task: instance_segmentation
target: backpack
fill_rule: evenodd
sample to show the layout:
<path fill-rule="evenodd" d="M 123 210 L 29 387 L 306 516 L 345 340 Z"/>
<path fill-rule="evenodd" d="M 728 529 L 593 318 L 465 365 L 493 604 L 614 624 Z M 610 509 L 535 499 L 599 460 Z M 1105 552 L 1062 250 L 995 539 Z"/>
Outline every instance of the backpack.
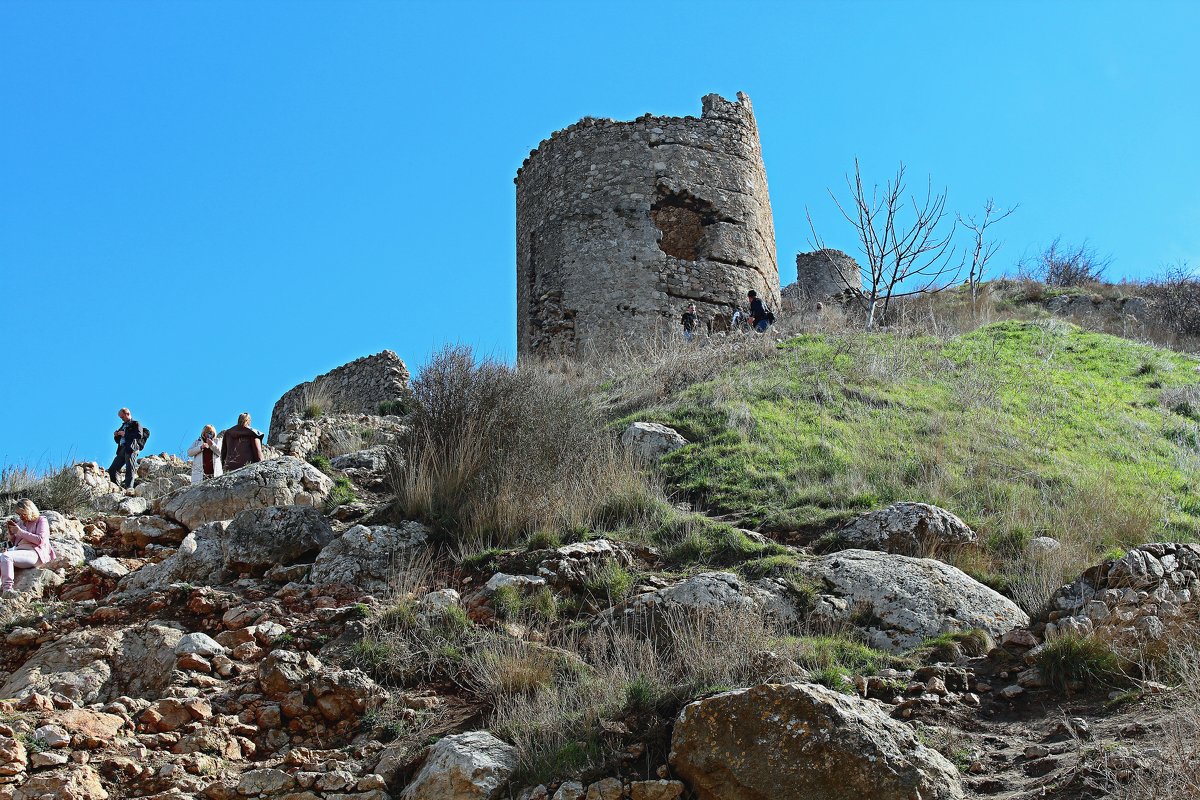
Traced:
<path fill-rule="evenodd" d="M 772 311 L 771 311 L 764 306 L 765 314 L 765 318 L 769 324 L 773 324 L 776 322 L 776 318 Z"/>
<path fill-rule="evenodd" d="M 144 449 L 148 440 L 150 436 L 150 429 L 145 426 L 141 426 L 142 431 L 142 435 L 139 441 L 139 450 Z"/>

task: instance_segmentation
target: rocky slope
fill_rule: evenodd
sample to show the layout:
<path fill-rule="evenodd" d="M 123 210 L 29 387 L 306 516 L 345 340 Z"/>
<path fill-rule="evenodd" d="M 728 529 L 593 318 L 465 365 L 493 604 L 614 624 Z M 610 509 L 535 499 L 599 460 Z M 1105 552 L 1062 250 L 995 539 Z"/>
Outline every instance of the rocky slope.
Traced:
<path fill-rule="evenodd" d="M 292 414 L 278 440 L 306 451 L 350 436 L 361 449 L 314 464 L 283 454 L 198 486 L 187 485 L 188 465 L 168 455 L 143 459 L 134 491 L 120 491 L 95 464 L 75 471 L 92 496 L 92 511 L 75 517 L 47 511 L 61 563 L 21 574 L 22 598 L 4 605 L 0 669 L 0 798 L 268 798 L 350 800 L 485 798 L 643 800 L 754 798 L 1083 797 L 1109 790 L 1152 760 L 1156 732 L 1167 723 L 1172 694 L 1157 684 L 1108 706 L 1109 687 L 1052 681 L 1042 655 L 1063 632 L 1101 632 L 1140 648 L 1195 629 L 1200 546 L 1178 543 L 1146 545 L 1090 568 L 1035 617 L 947 560 L 979 545 L 977 534 L 953 513 L 927 504 L 900 503 L 863 514 L 809 542 L 787 544 L 695 516 L 688 524 L 743 554 L 726 568 L 680 565 L 678 552 L 617 533 L 453 556 L 424 523 L 396 517 L 378 444 L 402 441 L 403 418 L 356 412 L 353 416 Z M 688 446 L 688 439 L 660 424 L 630 428 L 624 444 L 650 465 Z M 550 753 L 531 747 L 546 717 L 521 702 L 547 702 L 544 685 L 564 686 L 560 719 L 574 725 Z M 736 663 L 723 672 L 682 658 L 671 673 L 653 655 L 667 641 Z M 401 364 L 381 392 L 408 395 L 395 385 Z M 359 379 L 346 366 L 337 376 L 351 386 Z"/>

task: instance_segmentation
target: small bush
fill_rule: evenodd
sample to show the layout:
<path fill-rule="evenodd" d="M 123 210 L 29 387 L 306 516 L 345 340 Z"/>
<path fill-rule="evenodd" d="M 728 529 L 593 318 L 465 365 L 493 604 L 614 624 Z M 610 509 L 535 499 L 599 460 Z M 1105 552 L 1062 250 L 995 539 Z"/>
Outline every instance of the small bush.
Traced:
<path fill-rule="evenodd" d="M 625 568 L 614 562 L 608 562 L 585 581 L 585 589 L 592 597 L 615 605 L 627 596 L 634 583 L 634 576 Z"/>
<path fill-rule="evenodd" d="M 403 399 L 394 399 L 381 402 L 377 408 L 378 414 L 382 416 L 403 416 L 409 411 L 409 403 Z"/>
<path fill-rule="evenodd" d="M 563 654 L 546 647 L 502 636 L 493 636 L 476 645 L 465 660 L 465 668 L 472 687 L 484 697 L 492 699 L 514 695 L 528 695 L 537 689 L 548 685 L 562 666 Z"/>
<path fill-rule="evenodd" d="M 448 540 L 514 544 L 537 532 L 565 533 L 582 527 L 607 527 L 633 525 L 665 503 L 662 496 L 606 429 L 604 420 L 589 393 L 539 364 L 521 364 L 514 368 L 494 361 L 477 361 L 468 348 L 448 348 L 435 356 L 415 381 L 407 459 L 395 463 L 391 474 L 401 516 L 423 519 Z"/>
<path fill-rule="evenodd" d="M 334 471 L 329 458 L 321 454 L 315 453 L 309 455 L 307 459 L 308 463 L 313 466 L 326 475 L 331 475 Z"/>
<path fill-rule="evenodd" d="M 86 489 L 77 477 L 71 465 L 64 465 L 49 470 L 43 474 L 24 466 L 6 467 L 0 470 L 0 503 L 8 505 L 22 498 L 29 498 L 40 510 L 51 510 L 66 514 L 76 514 L 87 511 L 90 507 L 91 498 Z"/>
<path fill-rule="evenodd" d="M 1030 259 L 1025 259 L 1018 265 L 1019 272 L 1023 278 L 1031 278 L 1053 287 L 1081 287 L 1101 281 L 1106 270 L 1111 263 L 1111 259 L 1098 256 L 1097 252 L 1085 242 L 1078 246 L 1065 245 L 1057 237 L 1045 250 Z"/>
<path fill-rule="evenodd" d="M 300 392 L 299 405 L 302 415 L 306 419 L 316 419 L 334 411 L 332 397 L 324 385 L 314 381 L 304 384 Z"/>
<path fill-rule="evenodd" d="M 954 662 L 963 657 L 976 657 L 984 655 L 993 648 L 994 643 L 989 634 L 981 629 L 973 629 L 966 631 L 948 632 L 926 640 L 915 650 L 914 655 L 919 659 L 927 663 L 946 662 Z"/>
<path fill-rule="evenodd" d="M 354 502 L 358 500 L 352 484 L 348 477 L 340 476 L 334 479 L 334 485 L 325 501 L 324 508 L 327 513 L 338 506 Z"/>
<path fill-rule="evenodd" d="M 1110 686 L 1123 682 L 1125 678 L 1119 659 L 1107 642 L 1093 636 L 1082 636 L 1066 633 L 1047 642 L 1037 658 L 1037 665 L 1048 684 L 1062 690 L 1070 689 L 1077 684 L 1088 686 Z"/>
<path fill-rule="evenodd" d="M 518 586 L 511 584 L 497 586 L 491 597 L 491 605 L 497 616 L 503 620 L 513 620 L 520 616 L 524 604 L 521 590 Z"/>

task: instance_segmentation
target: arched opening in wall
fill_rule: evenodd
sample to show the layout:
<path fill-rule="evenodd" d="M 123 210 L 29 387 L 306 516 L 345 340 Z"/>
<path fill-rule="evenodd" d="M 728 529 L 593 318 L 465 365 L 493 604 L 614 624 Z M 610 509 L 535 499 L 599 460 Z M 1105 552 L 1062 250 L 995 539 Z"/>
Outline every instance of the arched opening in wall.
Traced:
<path fill-rule="evenodd" d="M 703 255 L 705 228 L 717 220 L 716 210 L 712 203 L 684 192 L 660 191 L 659 199 L 651 206 L 650 216 L 660 234 L 658 245 L 663 252 L 674 257 L 691 261 L 699 260 Z"/>

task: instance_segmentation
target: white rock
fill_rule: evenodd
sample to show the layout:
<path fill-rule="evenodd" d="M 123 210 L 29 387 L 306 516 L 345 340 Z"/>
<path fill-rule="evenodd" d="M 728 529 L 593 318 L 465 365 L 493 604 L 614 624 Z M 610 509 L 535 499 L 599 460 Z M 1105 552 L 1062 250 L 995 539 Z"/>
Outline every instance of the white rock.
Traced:
<path fill-rule="evenodd" d="M 672 428 L 658 423 L 634 422 L 626 428 L 621 437 L 621 443 L 641 460 L 652 463 L 671 452 L 685 446 L 689 443 L 684 437 Z"/>
<path fill-rule="evenodd" d="M 500 791 L 517 765 L 517 750 L 486 731 L 474 731 L 443 738 L 433 745 L 422 768 L 400 795 L 403 800 L 490 800 L 499 796 Z"/>

